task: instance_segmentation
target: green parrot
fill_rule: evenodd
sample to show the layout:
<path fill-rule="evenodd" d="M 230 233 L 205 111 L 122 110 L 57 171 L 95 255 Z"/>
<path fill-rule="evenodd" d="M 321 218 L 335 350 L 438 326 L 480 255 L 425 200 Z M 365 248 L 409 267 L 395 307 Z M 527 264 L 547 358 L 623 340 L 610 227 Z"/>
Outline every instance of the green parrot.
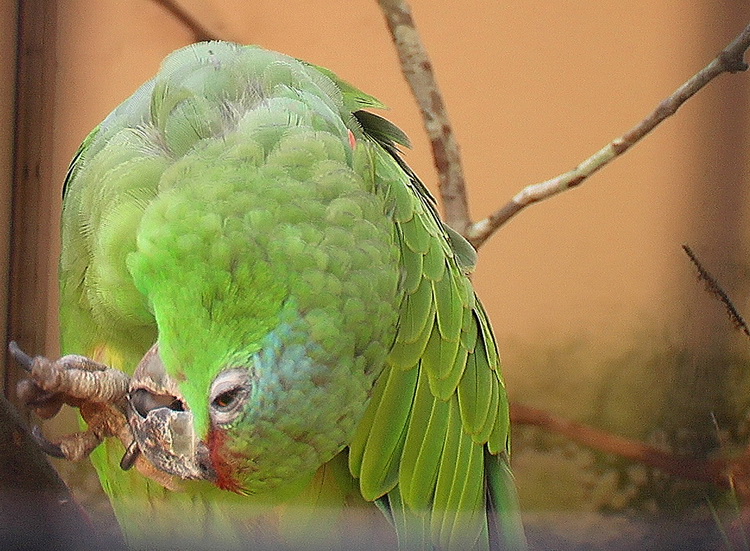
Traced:
<path fill-rule="evenodd" d="M 364 108 L 383 108 L 381 103 L 321 67 L 256 47 L 211 41 L 192 45 L 167 56 L 158 74 L 118 107 L 87 137 L 72 162 L 64 188 L 60 269 L 62 352 L 83 355 L 131 375 L 127 395 L 127 429 L 134 439 L 108 438 L 90 454 L 130 546 L 147 547 L 156 542 L 245 548 L 278 544 L 326 548 L 349 545 L 341 533 L 355 537 L 371 528 L 378 547 L 398 544 L 401 549 L 523 549 L 525 545 L 509 462 L 509 409 L 495 337 L 469 278 L 477 257 L 471 245 L 439 219 L 434 198 L 398 154 L 409 141 L 397 127 Z"/>

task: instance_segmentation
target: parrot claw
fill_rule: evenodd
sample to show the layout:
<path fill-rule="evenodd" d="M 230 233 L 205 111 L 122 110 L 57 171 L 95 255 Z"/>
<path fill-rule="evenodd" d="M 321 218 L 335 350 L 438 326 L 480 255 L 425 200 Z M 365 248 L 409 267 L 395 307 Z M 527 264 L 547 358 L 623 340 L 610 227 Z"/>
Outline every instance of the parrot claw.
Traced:
<path fill-rule="evenodd" d="M 123 464 L 132 466 L 138 456 L 137 445 L 133 451 L 133 436 L 126 418 L 126 397 L 131 377 L 123 372 L 109 367 L 84 356 L 68 355 L 53 361 L 41 356 L 32 357 L 25 353 L 14 341 L 9 344 L 9 352 L 30 376 L 18 382 L 16 392 L 20 400 L 35 411 L 43 419 L 50 419 L 56 415 L 64 403 L 77 408 L 88 425 L 88 430 L 67 435 L 56 444 L 46 438 L 39 427 L 35 426 L 32 432 L 33 437 L 42 450 L 50 456 L 76 461 L 86 458 L 106 437 L 114 436 L 121 440 L 128 451 L 123 459 Z"/>
<path fill-rule="evenodd" d="M 32 438 L 48 456 L 75 461 L 85 459 L 106 437 L 115 437 L 121 441 L 126 450 L 119 465 L 124 471 L 136 466 L 141 473 L 169 489 L 176 491 L 180 488 L 176 478 L 154 466 L 143 453 L 127 420 L 129 375 L 83 356 L 68 355 L 53 361 L 43 357 L 30 357 L 14 341 L 9 344 L 9 352 L 30 376 L 18 382 L 16 391 L 20 400 L 35 411 L 43 419 L 53 418 L 58 412 L 64 403 L 77 408 L 88 425 L 88 430 L 65 435 L 56 444 L 47 439 L 38 425 L 32 428 Z"/>
<path fill-rule="evenodd" d="M 9 344 L 9 351 L 23 369 L 28 372 L 31 372 L 33 359 L 28 355 L 22 351 L 15 341 L 11 341 Z"/>
<path fill-rule="evenodd" d="M 25 353 L 14 341 L 9 344 L 9 351 L 19 364 L 30 376 L 18 383 L 17 395 L 26 404 L 39 412 L 41 417 L 48 418 L 55 416 L 64 402 L 79 409 L 84 403 L 118 404 L 123 405 L 128 389 L 130 377 L 123 372 L 106 366 L 84 356 L 68 355 L 53 361 L 41 356 L 32 357 Z"/>
<path fill-rule="evenodd" d="M 39 417 L 43 419 L 49 419 L 55 416 L 65 402 L 62 395 L 43 391 L 39 386 L 29 379 L 21 379 L 17 385 L 16 392 L 19 399 L 25 404 L 33 408 Z"/>
<path fill-rule="evenodd" d="M 57 444 L 47 439 L 39 426 L 32 427 L 32 437 L 42 450 L 49 456 L 62 459 L 66 459 L 70 461 L 79 461 L 88 457 L 93 450 L 101 443 L 101 438 L 95 434 L 92 430 L 70 434 L 63 437 Z"/>
<path fill-rule="evenodd" d="M 38 425 L 34 425 L 31 433 L 34 440 L 44 453 L 52 457 L 59 458 L 66 458 L 66 457 L 60 445 L 52 443 L 43 434 L 40 427 Z"/>

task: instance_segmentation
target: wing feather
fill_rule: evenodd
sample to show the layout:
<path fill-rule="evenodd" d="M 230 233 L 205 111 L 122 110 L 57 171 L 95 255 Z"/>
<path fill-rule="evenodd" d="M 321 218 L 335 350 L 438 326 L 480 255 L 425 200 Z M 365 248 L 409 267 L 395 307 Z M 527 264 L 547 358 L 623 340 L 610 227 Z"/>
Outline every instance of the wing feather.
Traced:
<path fill-rule="evenodd" d="M 475 436 L 475 441 L 479 443 L 488 441 L 497 419 L 500 399 L 500 390 L 497 386 L 501 384 L 495 372 L 490 378 L 491 386 L 492 388 L 490 393 L 491 401 L 485 418 L 480 428 Z"/>
<path fill-rule="evenodd" d="M 427 323 L 418 338 L 413 343 L 408 343 L 397 340 L 392 349 L 389 358 L 390 365 L 403 369 L 411 369 L 416 366 L 423 354 L 433 330 L 433 324 Z M 434 304 L 433 304 L 428 315 L 428 320 L 434 319 Z"/>
<path fill-rule="evenodd" d="M 461 343 L 460 338 L 453 341 L 447 341 L 443 339 L 437 326 L 436 325 L 433 329 L 422 358 L 422 366 L 432 378 L 443 379 L 449 376 L 458 354 Z"/>
<path fill-rule="evenodd" d="M 378 122 L 372 137 L 378 182 L 395 225 L 394 235 L 402 251 L 401 314 L 391 352 L 350 452 L 351 473 L 360 479 L 360 487 L 366 499 L 387 498 L 403 549 L 488 549 L 489 543 L 500 538 L 507 549 L 525 549 L 523 538 L 509 539 L 502 534 L 513 532 L 498 525 L 519 523 L 516 507 L 498 463 L 507 463 L 509 440 L 509 409 L 495 340 L 486 314 L 468 278 L 477 256 L 467 241 L 439 220 L 434 199 L 397 153 L 395 140 L 389 141 L 386 127 Z M 368 117 L 357 117 L 367 138 Z M 487 492 L 488 482 L 497 490 L 491 504 Z"/>
<path fill-rule="evenodd" d="M 387 378 L 384 388 L 363 453 L 360 474 L 360 487 L 363 497 L 368 500 L 373 501 L 392 489 L 398 480 L 398 468 L 412 406 L 418 373 L 416 369 L 408 370 L 392 369 L 380 376 Z"/>
<path fill-rule="evenodd" d="M 467 442 L 466 447 L 469 454 L 467 463 L 466 476 L 464 480 L 456 480 L 452 489 L 449 505 L 451 511 L 455 512 L 455 518 L 452 526 L 446 526 L 447 531 L 445 535 L 448 539 L 447 549 L 471 549 L 483 534 L 483 529 L 486 524 L 486 518 L 484 510 L 484 469 L 483 446 L 474 442 Z"/>
<path fill-rule="evenodd" d="M 426 230 L 422 215 L 417 215 L 412 217 L 409 221 L 404 222 L 401 226 L 405 243 L 407 247 L 423 255 L 428 254 L 433 236 Z"/>
<path fill-rule="evenodd" d="M 476 435 L 482 429 L 492 401 L 491 391 L 493 390 L 492 383 L 493 372 L 488 367 L 483 356 L 476 352 L 469 355 L 465 372 L 457 388 L 459 404 L 465 429 L 472 435 Z"/>
<path fill-rule="evenodd" d="M 423 280 L 422 275 L 425 270 L 424 265 L 426 256 L 407 248 L 402 249 L 402 258 L 401 262 L 404 267 L 404 273 L 402 285 L 407 295 L 414 293 Z"/>
<path fill-rule="evenodd" d="M 433 393 L 440 399 L 446 400 L 455 393 L 457 387 L 465 371 L 469 353 L 467 349 L 459 347 L 458 353 L 446 377 L 441 379 L 437 378 L 431 378 L 430 381 Z"/>
<path fill-rule="evenodd" d="M 412 343 L 418 340 L 420 336 L 424 331 L 430 320 L 429 313 L 433 307 L 432 296 L 432 289 L 428 280 L 423 278 L 416 290 L 412 293 L 407 295 L 405 302 L 402 306 L 402 313 L 399 320 L 399 340 L 405 343 Z"/>
<path fill-rule="evenodd" d="M 399 483 L 404 501 L 415 511 L 427 511 L 432 499 L 439 466 L 443 451 L 444 437 L 448 422 L 448 403 L 435 397 L 430 391 L 426 373 L 421 371 L 418 390 L 415 400 L 401 462 Z"/>
<path fill-rule="evenodd" d="M 420 255 L 423 259 L 423 264 L 421 272 L 423 276 L 431 281 L 437 281 L 443 278 L 446 271 L 450 269 L 447 265 L 447 260 L 444 252 L 437 240 L 433 239 L 428 251 L 425 255 Z"/>
<path fill-rule="evenodd" d="M 453 522 L 454 518 L 452 512 L 448 509 L 451 489 L 456 478 L 463 478 L 465 474 L 466 462 L 462 460 L 462 450 L 466 447 L 461 444 L 468 439 L 464 439 L 465 434 L 461 426 L 460 414 L 455 396 L 449 401 L 448 425 L 444 436 L 445 442 L 438 472 L 432 506 L 431 529 L 435 543 L 440 545 L 444 525 Z"/>
<path fill-rule="evenodd" d="M 351 473 L 358 477 L 361 470 L 364 452 L 369 436 L 369 430 L 373 425 L 378 409 L 377 407 L 381 402 L 388 378 L 385 371 L 378 379 L 373 389 L 370 404 L 360 422 L 360 426 L 368 430 L 358 430 L 349 446 L 349 456 L 348 460 Z"/>
<path fill-rule="evenodd" d="M 442 337 L 447 340 L 454 340 L 460 338 L 461 323 L 463 319 L 462 313 L 462 303 L 460 293 L 454 277 L 449 272 L 442 279 L 432 283 L 433 295 L 436 304 L 437 322 Z"/>

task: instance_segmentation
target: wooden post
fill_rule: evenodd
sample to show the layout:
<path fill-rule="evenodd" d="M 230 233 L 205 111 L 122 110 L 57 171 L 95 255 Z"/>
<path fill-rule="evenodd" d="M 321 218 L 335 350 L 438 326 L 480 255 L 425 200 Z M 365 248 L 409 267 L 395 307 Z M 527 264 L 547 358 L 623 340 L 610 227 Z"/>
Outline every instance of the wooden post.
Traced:
<path fill-rule="evenodd" d="M 0 57 L 3 61 L 0 65 L 0 233 L 0 335 L 7 335 L 9 262 L 11 226 L 10 219 L 14 165 L 13 161 L 14 133 L 15 124 L 16 70 L 17 4 L 16 0 L 0 0 Z M 5 373 L 5 354 L 0 354 L 0 377 Z"/>
<path fill-rule="evenodd" d="M 46 342 L 46 329 L 49 312 L 49 281 L 55 267 L 49 253 L 49 227 L 52 210 L 59 203 L 51 177 L 52 161 L 52 127 L 54 106 L 56 21 L 57 4 L 56 0 L 21 0 L 18 4 L 18 68 L 17 73 L 14 164 L 11 207 L 9 284 L 10 300 L 7 317 L 7 338 L 16 340 L 33 355 L 55 351 L 54 344 Z M 15 387 L 18 377 L 18 369 L 6 369 L 4 376 L 5 392 L 11 400 L 15 400 Z"/>

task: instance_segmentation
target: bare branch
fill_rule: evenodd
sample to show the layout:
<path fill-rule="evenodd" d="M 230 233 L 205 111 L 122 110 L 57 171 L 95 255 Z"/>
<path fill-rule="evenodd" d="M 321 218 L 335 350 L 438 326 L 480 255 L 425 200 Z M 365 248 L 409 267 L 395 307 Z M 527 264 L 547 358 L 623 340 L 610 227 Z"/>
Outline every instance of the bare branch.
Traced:
<path fill-rule="evenodd" d="M 471 224 L 465 187 L 465 183 L 458 144 L 448 117 L 444 102 L 434 75 L 430 59 L 416 29 L 409 4 L 406 0 L 378 0 L 385 17 L 397 50 L 403 73 L 420 108 L 424 125 L 431 143 L 434 163 L 439 177 L 439 190 L 444 205 L 445 221 L 459 233 L 464 234 Z"/>
<path fill-rule="evenodd" d="M 733 463 L 721 459 L 705 460 L 676 455 L 650 445 L 623 437 L 586 425 L 561 418 L 539 409 L 513 403 L 511 407 L 511 422 L 517 425 L 533 425 L 567 437 L 573 441 L 596 450 L 616 455 L 652 467 L 657 468 L 669 474 L 691 480 L 713 483 L 728 489 L 735 487 L 737 473 L 744 472 L 739 466 L 747 465 L 748 455 L 744 455 Z M 743 484 L 742 488 L 746 493 L 747 485 Z"/>
<path fill-rule="evenodd" d="M 715 278 L 707 271 L 689 246 L 685 244 L 681 246 L 685 252 L 698 270 L 698 280 L 704 282 L 707 291 L 723 303 L 729 317 L 735 328 L 741 331 L 750 338 L 750 329 L 744 319 L 735 306 L 727 294 Z"/>
<path fill-rule="evenodd" d="M 200 41 L 219 40 L 220 38 L 205 26 L 182 7 L 178 1 L 174 0 L 153 0 L 155 3 L 160 5 L 164 8 L 189 29 L 191 30 L 194 35 L 196 41 Z"/>
<path fill-rule="evenodd" d="M 475 247 L 481 246 L 493 233 L 513 216 L 527 206 L 579 185 L 595 172 L 625 152 L 664 120 L 675 113 L 682 104 L 719 75 L 726 72 L 733 73 L 747 70 L 748 66 L 744 61 L 744 55 L 750 44 L 750 24 L 713 60 L 659 104 L 655 110 L 629 131 L 614 140 L 572 170 L 546 181 L 526 187 L 506 204 L 486 218 L 471 225 L 466 235 Z"/>

